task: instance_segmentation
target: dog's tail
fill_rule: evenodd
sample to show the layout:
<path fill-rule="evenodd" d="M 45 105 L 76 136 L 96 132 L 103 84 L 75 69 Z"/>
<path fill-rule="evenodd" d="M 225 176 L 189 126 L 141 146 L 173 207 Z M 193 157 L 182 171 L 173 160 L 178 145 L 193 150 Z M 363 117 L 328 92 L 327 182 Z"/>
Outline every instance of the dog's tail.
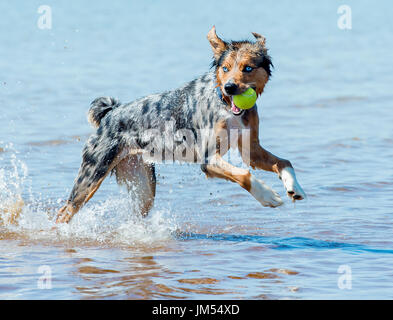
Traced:
<path fill-rule="evenodd" d="M 106 114 L 121 105 L 121 104 L 117 99 L 110 97 L 102 97 L 95 99 L 91 104 L 91 106 L 88 112 L 88 120 L 90 124 L 94 127 L 98 128 L 102 119 L 104 118 Z"/>

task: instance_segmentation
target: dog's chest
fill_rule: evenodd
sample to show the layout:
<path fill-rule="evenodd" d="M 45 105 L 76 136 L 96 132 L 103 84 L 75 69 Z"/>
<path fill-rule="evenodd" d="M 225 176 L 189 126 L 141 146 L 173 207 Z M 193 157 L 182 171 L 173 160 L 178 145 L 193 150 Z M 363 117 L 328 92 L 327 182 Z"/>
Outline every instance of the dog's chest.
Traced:
<path fill-rule="evenodd" d="M 249 130 L 250 128 L 250 124 L 244 122 L 242 117 L 235 116 L 231 116 L 228 120 L 227 118 L 227 126 L 228 130 Z"/>

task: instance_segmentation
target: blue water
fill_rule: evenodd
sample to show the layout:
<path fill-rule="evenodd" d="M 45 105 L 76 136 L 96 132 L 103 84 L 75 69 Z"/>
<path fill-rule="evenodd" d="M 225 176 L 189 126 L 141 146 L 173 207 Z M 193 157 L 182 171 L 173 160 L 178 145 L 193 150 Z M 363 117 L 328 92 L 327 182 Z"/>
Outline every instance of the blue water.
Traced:
<path fill-rule="evenodd" d="M 0 299 L 154 299 L 165 298 L 204 299 L 393 299 L 393 152 L 392 73 L 393 4 L 389 2 L 345 1 L 352 8 L 352 30 L 342 30 L 337 27 L 339 1 L 312 2 L 268 1 L 194 1 L 118 1 L 114 2 L 46 1 L 52 10 L 52 29 L 38 29 L 40 1 L 0 2 L 0 44 L 0 216 L 3 221 L 0 227 Z M 258 102 L 261 121 L 260 138 L 263 146 L 276 155 L 290 160 L 309 199 L 294 204 L 286 197 L 282 184 L 274 174 L 258 171 L 253 172 L 280 193 L 286 204 L 276 209 L 264 208 L 239 186 L 221 180 L 206 180 L 198 165 L 160 165 L 155 207 L 147 219 L 142 219 L 132 210 L 134 201 L 109 178 L 94 197 L 69 225 L 53 231 L 55 213 L 69 194 L 80 163 L 83 144 L 93 130 L 85 119 L 90 101 L 99 96 L 110 95 L 127 102 L 148 94 L 175 88 L 207 71 L 211 60 L 211 50 L 206 36 L 213 24 L 224 39 L 252 39 L 251 31 L 264 34 L 275 67 L 272 78 Z M 40 266 L 49 266 L 51 270 L 51 289 L 39 289 Z M 339 288 L 341 265 L 350 270 L 351 287 Z M 16 224 L 4 222 L 10 212 L 19 212 Z"/>

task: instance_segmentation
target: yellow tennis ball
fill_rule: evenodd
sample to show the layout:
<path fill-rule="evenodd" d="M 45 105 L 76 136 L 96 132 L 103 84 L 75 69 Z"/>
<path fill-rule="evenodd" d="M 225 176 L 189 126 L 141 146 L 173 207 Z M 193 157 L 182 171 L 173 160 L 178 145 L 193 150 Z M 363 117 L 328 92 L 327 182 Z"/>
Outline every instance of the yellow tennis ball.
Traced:
<path fill-rule="evenodd" d="M 233 96 L 233 101 L 236 106 L 241 109 L 248 109 L 252 108 L 255 104 L 257 99 L 257 97 L 256 93 L 254 89 L 250 87 L 243 93 L 242 94 Z"/>

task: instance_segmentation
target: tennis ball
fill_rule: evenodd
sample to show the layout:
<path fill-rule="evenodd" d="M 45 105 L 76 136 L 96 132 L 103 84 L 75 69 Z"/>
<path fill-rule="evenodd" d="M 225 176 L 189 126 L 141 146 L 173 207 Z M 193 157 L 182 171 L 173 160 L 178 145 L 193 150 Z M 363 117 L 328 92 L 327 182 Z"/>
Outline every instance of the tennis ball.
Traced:
<path fill-rule="evenodd" d="M 233 101 L 236 106 L 241 109 L 248 109 L 252 108 L 255 104 L 257 97 L 255 90 L 250 87 L 243 93 L 242 94 L 233 96 Z"/>

